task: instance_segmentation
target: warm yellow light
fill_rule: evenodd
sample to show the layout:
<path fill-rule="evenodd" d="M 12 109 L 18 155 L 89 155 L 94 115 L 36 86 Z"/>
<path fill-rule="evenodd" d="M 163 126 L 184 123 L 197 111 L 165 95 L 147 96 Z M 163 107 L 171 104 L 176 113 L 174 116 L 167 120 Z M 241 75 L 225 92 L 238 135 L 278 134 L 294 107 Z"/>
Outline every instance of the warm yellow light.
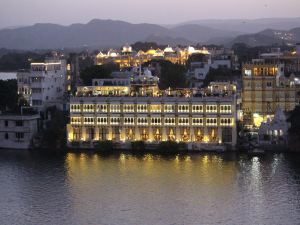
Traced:
<path fill-rule="evenodd" d="M 203 139 L 204 142 L 207 143 L 209 142 L 209 138 L 206 134 Z"/>
<path fill-rule="evenodd" d="M 255 127 L 260 127 L 260 126 L 263 121 L 263 117 L 257 113 L 254 113 L 253 116 L 253 123 Z"/>

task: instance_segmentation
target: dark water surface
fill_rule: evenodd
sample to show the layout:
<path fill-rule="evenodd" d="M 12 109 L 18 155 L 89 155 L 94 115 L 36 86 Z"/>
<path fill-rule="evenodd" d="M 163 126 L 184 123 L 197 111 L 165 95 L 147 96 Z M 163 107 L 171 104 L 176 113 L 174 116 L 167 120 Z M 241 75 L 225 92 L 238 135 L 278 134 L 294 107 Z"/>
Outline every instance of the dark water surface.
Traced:
<path fill-rule="evenodd" d="M 300 224 L 300 156 L 288 154 L 270 154 L 259 157 L 251 157 L 241 154 L 213 154 L 168 156 L 147 154 L 137 155 L 117 153 L 108 155 L 96 154 L 70 153 L 64 155 L 0 150 L 0 224 L 99 224 L 103 225 L 125 224 L 136 225 L 147 224 L 151 225 L 170 224 L 270 224 Z"/>

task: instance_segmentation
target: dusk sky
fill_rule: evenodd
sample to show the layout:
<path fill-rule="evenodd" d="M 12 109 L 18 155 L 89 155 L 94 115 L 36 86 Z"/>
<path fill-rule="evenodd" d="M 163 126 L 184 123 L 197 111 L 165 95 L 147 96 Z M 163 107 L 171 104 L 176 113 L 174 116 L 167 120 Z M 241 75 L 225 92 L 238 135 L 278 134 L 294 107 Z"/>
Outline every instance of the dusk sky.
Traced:
<path fill-rule="evenodd" d="M 205 19 L 227 19 L 238 18 L 247 19 L 277 17 L 300 17 L 300 0 L 209 0 L 154 0 L 150 1 L 134 0 L 53 0 L 49 1 L 41 0 L 0 0 L 0 28 L 19 25 L 30 25 L 39 22 L 49 22 L 67 25 L 73 23 L 85 23 L 94 18 L 105 19 L 117 19 L 135 23 L 148 22 L 146 23 L 169 24 L 179 23 L 190 20 Z"/>

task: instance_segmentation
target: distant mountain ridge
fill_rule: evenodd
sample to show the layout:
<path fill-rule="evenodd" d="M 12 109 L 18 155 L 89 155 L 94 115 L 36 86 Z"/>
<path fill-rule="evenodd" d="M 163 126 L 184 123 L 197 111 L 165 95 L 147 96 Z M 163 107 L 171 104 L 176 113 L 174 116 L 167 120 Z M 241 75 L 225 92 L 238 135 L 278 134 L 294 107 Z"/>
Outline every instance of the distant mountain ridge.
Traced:
<path fill-rule="evenodd" d="M 242 35 L 238 36 L 230 42 L 231 45 L 235 43 L 244 43 L 248 45 L 249 46 L 260 46 L 278 44 L 294 44 L 298 42 L 300 42 L 300 27 L 296 28 L 294 28 L 290 30 L 279 30 L 267 29 L 257 33 L 251 34 Z"/>
<path fill-rule="evenodd" d="M 54 24 L 44 23 L 40 23 L 30 26 L 13 29 L 4 29 L 0 30 L 0 48 L 17 49 L 49 49 L 70 48 L 74 48 L 86 46 L 93 48 L 120 47 L 125 43 L 133 43 L 137 41 L 156 41 L 160 44 L 187 44 L 204 43 L 215 38 L 231 38 L 240 33 L 234 33 L 220 30 L 198 25 L 183 25 L 172 28 L 167 28 L 159 25 L 143 23 L 144 24 L 133 24 L 122 21 L 95 19 L 86 24 L 73 24 L 69 26 L 65 26 Z"/>
<path fill-rule="evenodd" d="M 206 26 L 211 28 L 225 30 L 229 30 L 242 33 L 256 33 L 266 29 L 283 30 L 288 30 L 292 29 L 296 27 L 300 27 L 300 16 L 295 18 L 272 18 L 250 19 L 216 19 L 200 20 L 188 21 L 174 26 L 179 26 L 189 24 L 197 24 L 202 26 Z"/>
<path fill-rule="evenodd" d="M 244 42 L 250 45 L 265 45 L 279 42 L 281 33 L 286 32 L 293 35 L 291 41 L 299 41 L 299 28 L 291 29 L 287 31 L 283 29 L 267 29 L 269 24 L 273 24 L 277 21 L 278 24 L 285 24 L 284 27 L 299 24 L 294 27 L 300 27 L 300 18 L 295 18 L 291 19 L 274 19 L 248 20 L 253 24 L 257 23 L 264 28 L 262 32 L 252 34 L 236 29 L 243 20 L 218 20 L 194 21 L 177 25 L 169 26 L 164 26 L 146 23 L 136 24 L 115 20 L 104 20 L 96 19 L 92 20 L 86 24 L 80 24 L 78 23 L 66 26 L 48 23 L 40 23 L 30 26 L 25 26 L 14 28 L 8 28 L 0 30 L 0 48 L 25 50 L 36 49 L 47 49 L 78 48 L 87 47 L 95 49 L 104 48 L 117 48 L 127 43 L 131 44 L 140 41 L 156 42 L 159 44 L 181 45 L 198 44 L 230 44 L 238 42 Z M 243 26 L 249 22 L 244 22 Z"/>

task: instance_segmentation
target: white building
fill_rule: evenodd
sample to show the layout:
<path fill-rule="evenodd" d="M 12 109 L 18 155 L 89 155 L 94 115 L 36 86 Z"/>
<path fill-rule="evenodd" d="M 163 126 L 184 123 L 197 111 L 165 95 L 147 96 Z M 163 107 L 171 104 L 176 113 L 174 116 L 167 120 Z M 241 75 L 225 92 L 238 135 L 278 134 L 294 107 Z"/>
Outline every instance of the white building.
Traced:
<path fill-rule="evenodd" d="M 270 144 L 270 143 L 277 144 L 285 144 L 287 140 L 289 125 L 287 121 L 287 119 L 282 109 L 278 108 L 273 119 L 269 118 L 267 122 L 263 122 L 260 127 L 258 132 L 260 141 L 261 143 L 265 143 Z"/>
<path fill-rule="evenodd" d="M 52 106 L 56 106 L 61 109 L 63 108 L 64 96 L 65 93 L 68 89 L 68 81 L 70 78 L 68 75 L 66 61 L 64 60 L 46 60 L 42 63 L 31 63 L 31 68 L 29 72 L 20 72 L 17 74 L 18 84 L 18 92 L 24 96 L 32 107 L 42 112 L 46 107 Z"/>
<path fill-rule="evenodd" d="M 16 149 L 28 149 L 32 142 L 33 137 L 38 131 L 38 121 L 40 117 L 39 115 L 16 115 L 4 114 L 0 114 L 0 148 L 9 149 L 7 148 Z"/>
<path fill-rule="evenodd" d="M 192 62 L 190 68 L 191 66 L 189 73 L 188 71 L 188 75 L 190 82 L 190 86 L 193 87 L 201 87 L 206 77 L 209 72 L 211 66 L 211 62 L 210 60 L 207 62 Z"/>

